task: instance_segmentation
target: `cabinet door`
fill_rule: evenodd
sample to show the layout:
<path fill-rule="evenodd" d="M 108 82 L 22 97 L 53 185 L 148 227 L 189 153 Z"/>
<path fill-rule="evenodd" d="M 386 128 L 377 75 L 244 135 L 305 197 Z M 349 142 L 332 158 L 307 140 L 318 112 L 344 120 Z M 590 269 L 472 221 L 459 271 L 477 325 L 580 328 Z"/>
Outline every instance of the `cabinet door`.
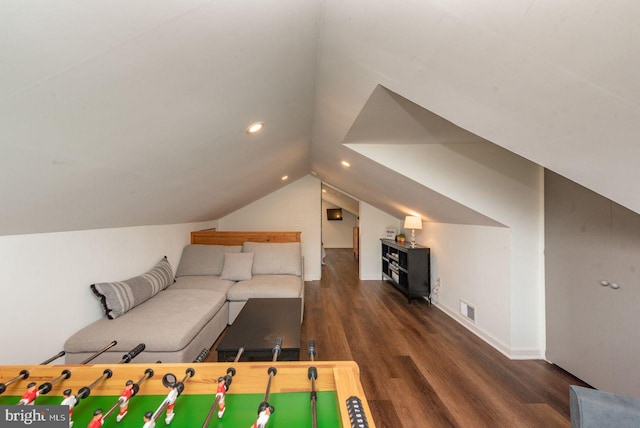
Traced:
<path fill-rule="evenodd" d="M 611 288 L 599 285 L 601 280 L 609 279 L 611 255 L 611 202 L 604 198 L 553 173 L 546 173 L 545 178 L 545 240 L 547 359 L 596 387 L 610 391 L 613 386 L 613 368 L 615 363 L 611 356 L 613 337 Z"/>
<path fill-rule="evenodd" d="M 614 341 L 613 346 L 606 350 L 606 357 L 613 361 L 614 385 L 612 392 L 625 395 L 640 397 L 640 218 L 638 214 L 613 203 L 612 228 L 612 236 L 611 281 L 620 285 L 620 289 L 610 289 L 607 298 L 612 300 L 614 307 L 609 321 L 613 328 L 612 336 Z"/>

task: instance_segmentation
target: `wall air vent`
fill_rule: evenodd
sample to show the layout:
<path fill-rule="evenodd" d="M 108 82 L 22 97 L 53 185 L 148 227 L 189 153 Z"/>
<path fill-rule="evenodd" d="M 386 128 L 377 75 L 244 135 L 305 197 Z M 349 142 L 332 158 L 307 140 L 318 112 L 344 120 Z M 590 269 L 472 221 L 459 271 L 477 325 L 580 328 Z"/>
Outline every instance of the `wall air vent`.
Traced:
<path fill-rule="evenodd" d="M 460 300 L 460 313 L 461 315 L 475 324 L 476 319 L 475 312 L 475 307 L 467 303 L 462 300 Z"/>

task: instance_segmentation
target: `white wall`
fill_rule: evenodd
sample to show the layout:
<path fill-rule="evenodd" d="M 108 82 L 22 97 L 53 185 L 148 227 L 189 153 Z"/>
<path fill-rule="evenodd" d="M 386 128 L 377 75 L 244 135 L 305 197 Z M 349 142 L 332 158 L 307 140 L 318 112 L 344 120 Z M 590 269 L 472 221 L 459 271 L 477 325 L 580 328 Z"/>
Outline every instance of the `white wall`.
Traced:
<path fill-rule="evenodd" d="M 432 299 L 437 306 L 506 355 L 510 356 L 510 313 L 508 305 L 498 303 L 497 300 L 510 296 L 509 278 L 510 274 L 511 234 L 510 229 L 494 227 L 447 224 L 424 222 L 422 231 L 416 231 L 416 243 L 431 248 L 431 279 L 433 292 L 439 279 L 440 286 Z M 476 322 L 475 324 L 460 315 L 459 306 L 460 299 L 475 307 Z"/>
<path fill-rule="evenodd" d="M 360 279 L 365 280 L 380 280 L 382 273 L 381 255 L 382 256 L 380 239 L 384 237 L 386 227 L 393 227 L 400 231 L 402 225 L 401 220 L 389 215 L 366 203 L 360 201 Z"/>
<path fill-rule="evenodd" d="M 184 246 L 190 242 L 190 231 L 215 227 L 215 222 L 138 227 L 10 236 L 0 237 L 0 259 L 3 267 L 0 295 L 0 335 L 2 342 L 0 349 L 0 365 L 37 364 L 62 350 L 65 340 L 79 329 L 102 317 L 103 313 L 99 301 L 94 297 L 89 288 L 90 284 L 97 282 L 123 280 L 144 273 L 166 255 L 175 271 Z"/>
<path fill-rule="evenodd" d="M 511 232 L 508 287 L 498 287 L 504 292 L 494 296 L 491 306 L 501 313 L 509 312 L 510 339 L 506 341 L 511 358 L 543 358 L 545 349 L 544 304 L 543 211 L 543 168 L 495 145 L 477 143 L 471 144 L 457 143 L 448 145 L 434 144 L 356 144 L 349 146 L 362 154 L 422 184 L 507 226 Z M 475 308 L 483 312 L 490 308 Z M 472 264 L 465 269 L 476 269 Z M 498 331 L 489 333 L 498 337 Z M 478 259 L 483 257 L 479 252 Z"/>
<path fill-rule="evenodd" d="M 322 219 L 322 241 L 325 248 L 353 248 L 353 229 L 357 224 L 357 220 L 355 215 L 343 209 L 343 220 L 339 221 L 328 221 L 326 213 L 327 208 L 338 208 L 337 206 L 322 199 L 321 217 Z"/>
<path fill-rule="evenodd" d="M 218 230 L 223 231 L 241 230 L 246 231 L 301 231 L 302 250 L 305 261 L 305 280 L 319 280 L 321 275 L 321 232 L 320 228 L 321 218 L 321 181 L 310 175 L 308 175 L 218 220 Z"/>

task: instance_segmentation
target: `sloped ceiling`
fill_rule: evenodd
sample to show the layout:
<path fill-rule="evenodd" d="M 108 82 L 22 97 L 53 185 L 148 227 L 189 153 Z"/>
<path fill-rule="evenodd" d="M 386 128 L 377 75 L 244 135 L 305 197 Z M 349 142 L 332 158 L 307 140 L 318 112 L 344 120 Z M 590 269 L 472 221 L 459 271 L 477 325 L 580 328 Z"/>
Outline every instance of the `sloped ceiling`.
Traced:
<path fill-rule="evenodd" d="M 348 195 L 343 192 L 325 184 L 324 183 L 321 187 L 322 196 L 321 194 L 322 200 L 323 200 L 343 209 L 357 217 L 359 216 L 359 201 L 352 198 Z"/>
<path fill-rule="evenodd" d="M 344 141 L 370 95 L 380 85 L 472 133 L 569 178 L 635 211 L 640 213 L 640 193 L 633 190 L 640 177 L 640 146 L 635 141 L 640 132 L 638 101 L 640 85 L 634 75 L 640 64 L 638 49 L 640 42 L 636 20 L 640 15 L 640 2 L 568 1 L 474 1 L 468 0 L 403 2 L 351 0 L 346 2 L 327 0 L 324 7 L 321 42 L 319 46 L 312 153 L 312 168 L 333 185 L 350 183 L 347 192 L 363 200 L 372 195 L 366 184 L 340 166 L 342 158 L 351 161 L 351 172 L 375 167 L 369 160 L 331 143 Z M 376 191 L 394 200 L 393 188 L 400 188 L 394 177 L 375 182 Z"/>
<path fill-rule="evenodd" d="M 39 2 L 12 0 L 0 3 L 0 58 L 0 193 L 3 207 L 0 211 L 0 235 L 198 221 L 217 219 L 282 186 L 281 176 L 288 175 L 291 181 L 308 174 L 316 50 L 320 10 L 317 2 L 279 1 L 276 8 L 269 2 L 155 1 Z M 252 137 L 244 131 L 255 120 L 266 124 L 263 133 Z"/>
<path fill-rule="evenodd" d="M 432 191 L 356 153 L 343 144 L 368 99 L 380 85 L 435 113 L 454 125 L 557 172 L 633 210 L 640 211 L 640 196 L 634 186 L 640 179 L 640 146 L 634 142 L 640 130 L 638 65 L 640 3 L 587 0 L 532 1 L 462 0 L 405 2 L 352 0 L 298 1 L 293 0 L 228 2 L 177 0 L 127 2 L 120 0 L 86 2 L 5 0 L 0 5 L 0 235 L 200 221 L 219 218 L 285 185 L 282 175 L 292 180 L 310 173 L 363 201 L 386 200 L 380 207 L 400 218 L 411 207 L 414 195 Z M 428 204 L 419 209 L 441 221 L 482 222 L 482 213 L 470 213 L 470 219 L 452 217 L 465 212 L 465 206 L 437 216 Z M 254 120 L 267 124 L 262 134 L 251 137 L 244 130 Z M 431 132 L 440 135 L 449 133 L 438 125 Z M 347 171 L 339 163 L 347 158 L 352 166 Z"/>

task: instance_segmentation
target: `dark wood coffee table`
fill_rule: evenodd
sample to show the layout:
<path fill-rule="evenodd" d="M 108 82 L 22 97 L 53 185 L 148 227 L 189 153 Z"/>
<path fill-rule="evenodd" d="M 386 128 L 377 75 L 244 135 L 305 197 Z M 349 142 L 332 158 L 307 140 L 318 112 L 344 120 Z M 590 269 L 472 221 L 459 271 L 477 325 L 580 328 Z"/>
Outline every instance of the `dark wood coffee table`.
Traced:
<path fill-rule="evenodd" d="M 272 361 L 276 337 L 282 338 L 282 350 L 277 360 L 290 361 L 298 361 L 300 357 L 300 336 L 301 298 L 252 298 L 247 301 L 232 325 L 228 327 L 222 339 L 216 349 L 219 362 L 233 361 L 239 349 L 245 347 L 240 361 Z"/>

